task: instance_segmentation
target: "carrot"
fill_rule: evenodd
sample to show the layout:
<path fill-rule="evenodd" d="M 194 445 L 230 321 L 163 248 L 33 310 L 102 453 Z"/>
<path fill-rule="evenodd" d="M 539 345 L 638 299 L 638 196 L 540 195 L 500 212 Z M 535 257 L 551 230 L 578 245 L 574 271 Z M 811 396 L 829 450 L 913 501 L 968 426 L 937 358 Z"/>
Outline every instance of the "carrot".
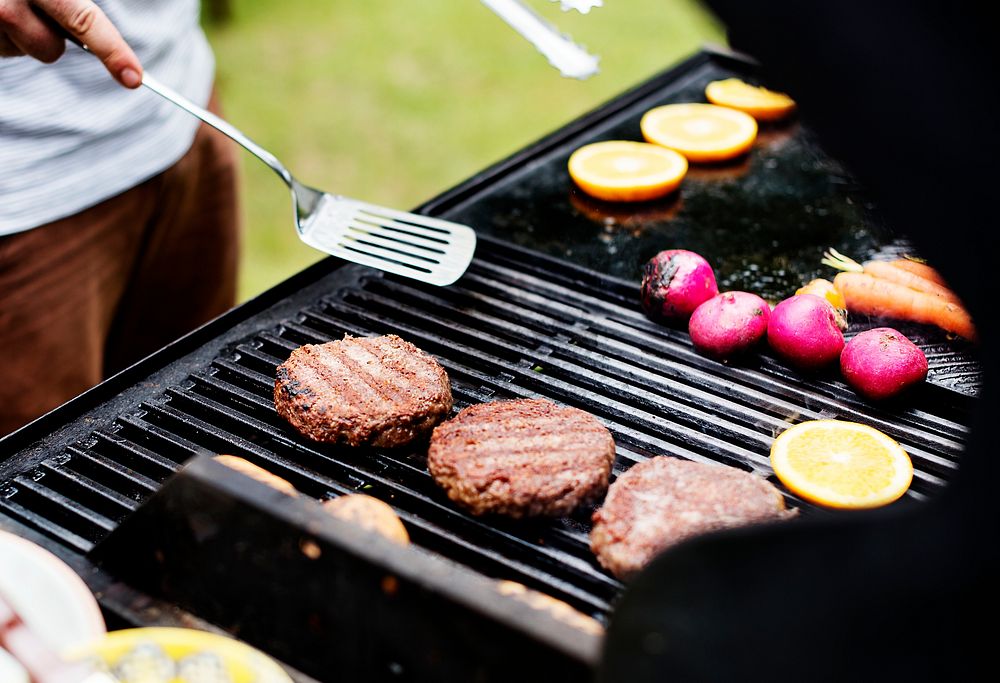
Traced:
<path fill-rule="evenodd" d="M 896 262 L 878 261 L 871 261 L 864 264 L 864 272 L 878 278 L 888 280 L 907 287 L 936 296 L 947 301 L 961 305 L 960 300 L 949 288 L 899 266 Z"/>
<path fill-rule="evenodd" d="M 824 253 L 821 263 L 845 272 L 862 272 L 870 274 L 877 278 L 884 279 L 936 296 L 950 302 L 961 305 L 960 299 L 944 284 L 939 275 L 927 266 L 908 259 L 900 259 L 893 261 L 869 261 L 863 265 L 831 248 Z M 932 277 L 924 277 L 928 270 Z"/>
<path fill-rule="evenodd" d="M 942 329 L 970 340 L 976 340 L 976 332 L 970 316 L 960 305 L 897 283 L 878 278 L 868 273 L 842 272 L 835 277 L 834 286 L 844 297 L 848 310 L 855 313 L 893 318 L 937 326 Z"/>
<path fill-rule="evenodd" d="M 908 258 L 903 258 L 890 262 L 894 265 L 942 286 L 947 287 L 947 284 L 943 277 L 933 268 L 925 263 Z"/>

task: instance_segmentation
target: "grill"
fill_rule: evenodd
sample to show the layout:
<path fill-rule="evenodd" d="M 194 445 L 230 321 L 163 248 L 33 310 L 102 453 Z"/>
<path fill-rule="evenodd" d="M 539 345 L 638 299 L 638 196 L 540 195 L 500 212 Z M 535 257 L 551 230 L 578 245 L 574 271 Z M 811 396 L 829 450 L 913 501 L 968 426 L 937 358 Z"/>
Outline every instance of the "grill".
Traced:
<path fill-rule="evenodd" d="M 273 410 L 274 369 L 295 347 L 352 336 L 395 333 L 438 357 L 451 379 L 457 407 L 498 399 L 541 396 L 594 413 L 611 429 L 617 445 L 616 475 L 642 459 L 665 453 L 698 461 L 722 463 L 772 478 L 767 456 L 773 438 L 790 425 L 806 419 L 837 418 L 867 423 L 898 439 L 914 460 L 914 483 L 901 505 L 913 504 L 942 490 L 959 465 L 969 410 L 979 388 L 979 368 L 969 352 L 920 327 L 907 331 L 929 352 L 931 379 L 907 405 L 874 407 L 857 399 L 834 375 L 802 378 L 767 355 L 732 367 L 703 358 L 694 351 L 686 333 L 649 322 L 637 307 L 636 258 L 664 247 L 666 223 L 676 230 L 672 237 L 720 256 L 723 288 L 751 287 L 773 295 L 813 274 L 818 234 L 859 256 L 905 252 L 906 243 L 878 230 L 870 206 L 857 202 L 857 224 L 839 215 L 840 232 L 830 233 L 823 193 L 814 190 L 817 224 L 792 236 L 792 259 L 775 268 L 749 267 L 768 258 L 766 234 L 788 227 L 743 224 L 744 238 L 723 247 L 710 230 L 700 237 L 686 222 L 697 223 L 700 199 L 728 191 L 727 180 L 703 179 L 681 202 L 643 207 L 629 215 L 567 195 L 562 170 L 569 152 L 584 141 L 626 136 L 632 140 L 639 114 L 653 104 L 691 98 L 711 78 L 752 74 L 752 66 L 729 56 L 704 52 L 424 206 L 424 211 L 469 223 L 481 230 L 478 257 L 457 285 L 441 289 L 328 259 L 193 333 L 1 442 L 0 524 L 30 535 L 72 563 L 102 594 L 103 606 L 128 624 L 183 618 L 189 612 L 224 626 L 227 614 L 185 591 L 168 563 L 164 582 L 149 581 L 133 571 L 126 541 L 156 526 L 156 514 L 170 516 L 170 505 L 147 502 L 191 457 L 209 452 L 238 454 L 287 479 L 302 493 L 317 500 L 359 490 L 392 504 L 422 554 L 447 561 L 455 586 L 473 578 L 512 579 L 561 599 L 603 621 L 624 587 L 599 567 L 588 548 L 589 509 L 556 521 L 518 522 L 470 517 L 451 504 L 427 474 L 424 451 L 360 451 L 314 444 L 296 434 Z M 522 616 L 511 623 L 558 662 L 586 671 L 596 661 L 598 642 L 565 630 L 544 634 Z M 793 130 L 781 153 L 796 158 L 800 176 L 848 194 L 857 191 L 803 129 Z M 312 676 L 322 677 L 326 661 L 293 639 L 245 626 L 239 634 Z M 417 676 L 441 669 L 391 651 L 380 673 Z M 266 503 L 260 526 L 248 538 L 265 542 L 271 517 L 295 526 L 279 503 Z M 503 651 L 482 651 L 465 672 L 503 672 Z M 487 635 L 505 608 L 486 596 L 476 625 Z M 447 602 L 448 582 L 431 577 L 425 589 Z M 808 516 L 830 514 L 789 496 L 786 502 Z M 122 520 L 141 507 L 151 527 Z M 387 567 L 398 560 L 399 550 L 386 551 Z M 212 469 L 202 471 L 202 485 L 210 487 Z M 441 656 L 463 658 L 455 646 Z M 247 607 L 266 613 L 263 603 Z"/>

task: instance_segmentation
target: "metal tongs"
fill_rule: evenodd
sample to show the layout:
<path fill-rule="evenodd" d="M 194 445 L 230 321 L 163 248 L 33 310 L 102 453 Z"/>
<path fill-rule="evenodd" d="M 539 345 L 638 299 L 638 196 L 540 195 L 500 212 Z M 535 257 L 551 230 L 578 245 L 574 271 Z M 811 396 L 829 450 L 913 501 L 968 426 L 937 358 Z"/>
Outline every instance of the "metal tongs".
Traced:
<path fill-rule="evenodd" d="M 582 47 L 573 42 L 570 37 L 559 32 L 556 28 L 519 0 L 480 0 L 516 31 L 536 47 L 563 76 L 583 80 L 597 73 L 599 57 L 590 54 Z M 561 2 L 562 9 L 566 11 L 574 9 L 586 15 L 593 7 L 603 6 L 603 0 L 552 0 Z"/>

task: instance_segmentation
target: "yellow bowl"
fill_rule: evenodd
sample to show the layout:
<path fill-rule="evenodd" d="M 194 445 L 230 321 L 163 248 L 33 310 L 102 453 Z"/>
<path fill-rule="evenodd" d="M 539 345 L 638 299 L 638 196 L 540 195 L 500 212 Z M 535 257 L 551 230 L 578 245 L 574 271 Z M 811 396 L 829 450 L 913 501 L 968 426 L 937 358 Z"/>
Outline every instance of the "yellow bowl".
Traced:
<path fill-rule="evenodd" d="M 116 630 L 97 641 L 72 652 L 73 659 L 95 660 L 117 675 L 122 683 L 138 683 L 149 679 L 128 672 L 149 672 L 152 667 L 160 672 L 173 670 L 173 677 L 152 678 L 173 683 L 214 683 L 221 680 L 230 683 L 293 683 L 291 679 L 279 665 L 259 651 L 237 640 L 212 633 L 192 629 L 157 627 Z M 225 672 L 226 676 L 186 674 L 197 668 L 203 671 L 210 669 Z"/>

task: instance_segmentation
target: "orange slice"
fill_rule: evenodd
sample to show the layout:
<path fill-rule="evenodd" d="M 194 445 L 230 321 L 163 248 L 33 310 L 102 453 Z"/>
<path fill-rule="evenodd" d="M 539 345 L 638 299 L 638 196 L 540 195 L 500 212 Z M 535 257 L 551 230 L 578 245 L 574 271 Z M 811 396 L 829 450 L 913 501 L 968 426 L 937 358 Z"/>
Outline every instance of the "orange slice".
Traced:
<path fill-rule="evenodd" d="M 694 162 L 710 162 L 727 160 L 745 153 L 750 149 L 757 135 L 757 124 L 752 116 L 734 109 L 708 104 L 689 103 L 666 105 L 649 110 L 643 115 L 640 124 L 643 135 L 647 141 L 675 150 Z"/>
<path fill-rule="evenodd" d="M 609 141 L 590 144 L 577 149 L 569 158 L 568 169 L 571 177 L 582 190 L 593 197 L 610 201 L 644 201 L 661 197 L 677 189 L 688 168 L 687 160 L 678 153 L 655 145 L 626 141 Z"/>
<path fill-rule="evenodd" d="M 761 121 L 772 121 L 786 117 L 795 109 L 796 103 L 786 94 L 751 85 L 735 78 L 710 82 L 705 90 L 706 98 L 714 104 L 732 108 L 742 111 Z"/>
<path fill-rule="evenodd" d="M 909 456 L 899 444 L 884 433 L 862 424 L 835 420 L 812 420 L 797 425 L 780 434 L 772 445 L 770 457 L 772 466 L 779 480 L 791 491 L 806 500 L 828 507 L 847 509 L 860 509 L 878 507 L 895 501 L 905 493 L 912 481 L 913 469 Z"/>

